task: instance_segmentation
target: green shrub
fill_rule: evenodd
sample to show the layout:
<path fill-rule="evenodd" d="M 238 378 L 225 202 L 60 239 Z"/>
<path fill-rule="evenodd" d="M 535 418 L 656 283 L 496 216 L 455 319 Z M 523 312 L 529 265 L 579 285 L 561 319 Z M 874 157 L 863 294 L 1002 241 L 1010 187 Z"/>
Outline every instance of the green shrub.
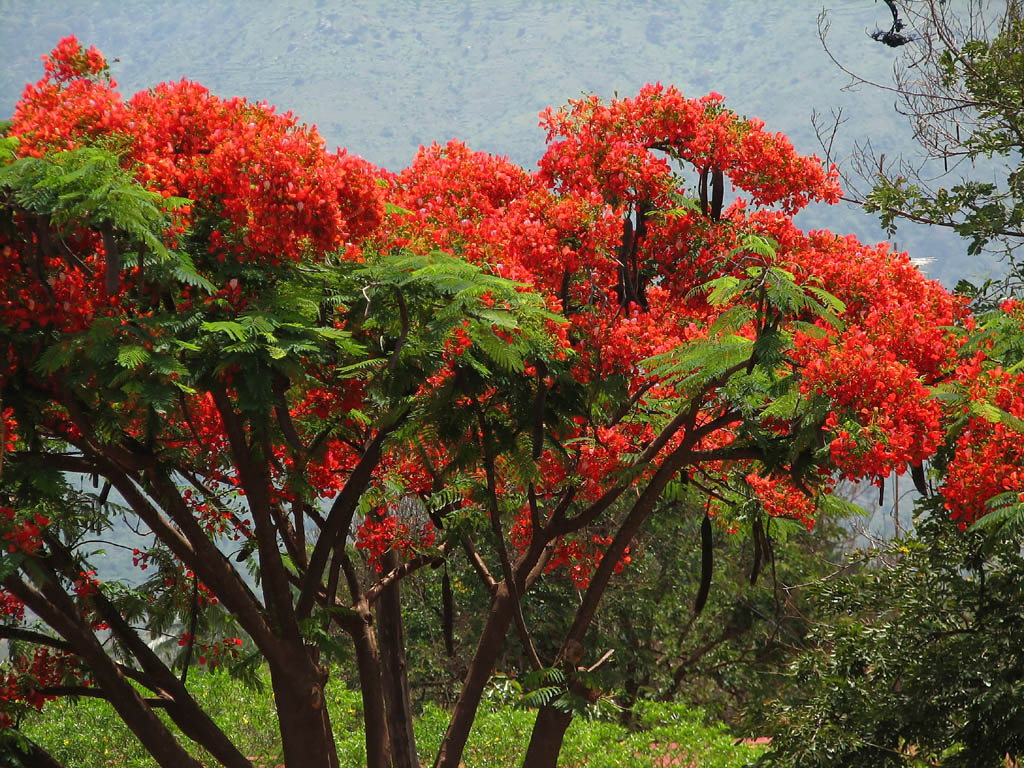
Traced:
<path fill-rule="evenodd" d="M 741 768 L 757 757 L 762 749 L 737 744 L 723 727 L 705 725 L 701 713 L 681 704 L 640 702 L 636 708 L 640 730 L 631 732 L 617 723 L 581 720 L 574 721 L 567 733 L 559 765 L 568 768 L 644 768 L 659 765 L 694 765 L 703 768 Z"/>

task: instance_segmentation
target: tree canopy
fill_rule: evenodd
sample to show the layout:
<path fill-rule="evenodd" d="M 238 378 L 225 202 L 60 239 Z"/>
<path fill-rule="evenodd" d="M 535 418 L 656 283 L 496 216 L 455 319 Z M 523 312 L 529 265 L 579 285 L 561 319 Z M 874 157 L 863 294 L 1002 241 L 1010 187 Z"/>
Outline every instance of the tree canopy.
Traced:
<path fill-rule="evenodd" d="M 844 506 L 832 493 L 836 477 L 880 479 L 933 457 L 953 419 L 967 419 L 943 494 L 958 520 L 985 512 L 978 477 L 999 489 L 1019 486 L 1019 448 L 1001 426 L 1020 418 L 1022 380 L 964 337 L 973 322 L 965 305 L 887 246 L 794 227 L 791 217 L 811 200 L 837 201 L 837 173 L 728 107 L 718 93 L 690 100 L 670 86 L 648 85 L 630 99 L 583 98 L 541 115 L 549 146 L 536 173 L 454 142 L 424 148 L 408 168 L 391 174 L 344 152 L 328 152 L 315 129 L 264 104 L 220 99 L 195 82 L 165 83 L 122 100 L 99 52 L 67 37 L 46 59 L 44 78 L 27 87 L 0 147 L 0 315 L 2 440 L 0 502 L 2 636 L 16 641 L 1 691 L 5 724 L 59 694 L 106 697 L 161 766 L 198 764 L 154 711 L 160 710 L 223 766 L 251 765 L 188 692 L 190 667 L 269 668 L 287 764 L 337 766 L 323 687 L 333 665 L 353 654 L 362 691 L 369 765 L 415 765 L 398 593 L 406 575 L 465 557 L 489 596 L 484 624 L 435 765 L 457 766 L 474 714 L 510 628 L 545 684 L 526 765 L 553 766 L 570 719 L 598 694 L 591 671 L 601 662 L 587 635 L 611 578 L 629 565 L 629 544 L 654 514 L 701 517 L 705 551 L 716 528 L 749 527 L 757 538 L 768 518 L 812 528 L 818 510 Z M 538 579 L 565 568 L 580 596 L 572 613 L 557 618 L 562 636 L 557 654 L 541 658 L 521 609 Z M 136 581 L 101 580 L 93 563 L 101 540 L 119 520 L 137 531 Z"/>

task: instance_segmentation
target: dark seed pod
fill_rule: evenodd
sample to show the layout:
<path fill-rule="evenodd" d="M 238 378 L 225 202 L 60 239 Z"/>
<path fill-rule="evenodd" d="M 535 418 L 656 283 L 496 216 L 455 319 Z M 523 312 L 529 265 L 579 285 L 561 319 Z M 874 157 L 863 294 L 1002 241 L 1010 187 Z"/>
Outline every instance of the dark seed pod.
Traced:
<path fill-rule="evenodd" d="M 106 291 L 108 296 L 112 296 L 117 290 L 120 281 L 121 259 L 119 250 L 110 225 L 104 224 L 101 230 L 102 238 L 106 255 Z"/>
<path fill-rule="evenodd" d="M 710 218 L 714 221 L 720 221 L 723 206 L 724 196 L 724 175 L 721 169 L 714 167 L 712 175 L 712 188 L 710 214 Z"/>
<path fill-rule="evenodd" d="M 765 536 L 763 526 L 759 518 L 754 521 L 752 529 L 753 547 L 753 562 L 749 579 L 751 586 L 755 584 L 760 573 L 764 551 L 763 545 Z"/>
<path fill-rule="evenodd" d="M 444 565 L 442 575 L 442 620 L 445 649 L 448 657 L 454 657 L 455 653 L 453 635 L 453 623 L 454 619 L 453 600 L 451 585 L 447 565 Z"/>
<path fill-rule="evenodd" d="M 927 497 L 929 494 L 924 469 L 922 464 L 912 464 L 910 467 L 910 473 L 916 489 L 922 496 Z"/>
<path fill-rule="evenodd" d="M 707 184 L 710 167 L 706 165 L 701 171 L 699 179 L 698 189 L 701 211 L 704 216 L 708 216 L 708 199 Z"/>
<path fill-rule="evenodd" d="M 705 605 L 709 593 L 713 569 L 712 528 L 711 518 L 706 514 L 701 526 L 701 549 L 702 553 L 701 572 L 701 579 L 694 605 L 694 617 L 699 616 Z"/>

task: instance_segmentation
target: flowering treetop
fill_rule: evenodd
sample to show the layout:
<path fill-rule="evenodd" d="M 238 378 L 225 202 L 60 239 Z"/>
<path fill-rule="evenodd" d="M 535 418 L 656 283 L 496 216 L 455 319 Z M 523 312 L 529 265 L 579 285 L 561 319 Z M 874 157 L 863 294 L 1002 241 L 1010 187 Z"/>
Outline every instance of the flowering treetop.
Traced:
<path fill-rule="evenodd" d="M 115 697 L 130 694 L 88 639 L 100 624 L 117 634 L 146 671 L 144 684 L 189 701 L 118 617 L 130 613 L 151 627 L 203 625 L 208 647 L 235 650 L 240 635 L 267 657 L 281 707 L 285 751 L 300 764 L 327 742 L 285 735 L 322 679 L 311 628 L 335 621 L 364 649 L 374 601 L 408 572 L 463 551 L 493 595 L 494 626 L 513 622 L 530 646 L 517 601 L 542 573 L 564 566 L 585 596 L 566 641 L 580 642 L 611 574 L 627 564 L 629 542 L 648 515 L 674 507 L 711 510 L 733 525 L 787 517 L 811 527 L 837 476 L 878 479 L 933 457 L 950 421 L 931 389 L 971 380 L 972 396 L 1020 419 L 1020 379 L 957 356 L 971 322 L 964 304 L 914 269 L 905 255 L 826 232 L 801 232 L 790 217 L 810 201 L 837 201 L 837 175 L 759 123 L 733 114 L 716 93 L 695 101 L 659 84 L 608 103 L 589 97 L 541 115 L 549 146 L 536 173 L 454 142 L 423 148 L 408 169 L 390 175 L 343 151 L 329 153 L 315 130 L 267 106 L 217 98 L 195 82 L 160 84 L 123 102 L 100 54 L 68 37 L 45 61 L 44 79 L 26 88 L 2 145 L 0 245 L 0 413 L 0 532 L 10 553 L 0 597 L 7 623 L 22 623 L 24 602 L 59 634 L 92 681 Z M 130 595 L 99 585 L 79 544 L 83 527 L 107 528 L 114 514 L 105 502 L 111 486 L 148 530 L 135 562 L 152 573 Z M 992 475 L 992 489 L 1017 488 L 1019 460 L 992 419 L 968 424 L 945 492 L 958 515 L 974 519 L 965 506 L 990 449 L 1007 468 Z M 99 494 L 74 493 L 61 471 L 104 478 Z M 259 568 L 259 597 L 236 569 L 245 560 Z M 168 735 L 141 719 L 136 727 L 170 751 Z M 176 664 L 189 665 L 197 632 L 188 630 Z M 467 691 L 488 671 L 482 661 L 467 677 Z M 49 593 L 32 586 L 39 572 L 51 574 Z M 458 708 L 446 746 L 466 720 Z"/>

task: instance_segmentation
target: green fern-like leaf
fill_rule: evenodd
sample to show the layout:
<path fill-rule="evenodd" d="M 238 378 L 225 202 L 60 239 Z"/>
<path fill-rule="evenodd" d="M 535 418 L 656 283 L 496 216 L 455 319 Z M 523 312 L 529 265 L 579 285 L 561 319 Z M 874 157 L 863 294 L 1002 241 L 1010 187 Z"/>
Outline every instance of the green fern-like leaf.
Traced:
<path fill-rule="evenodd" d="M 986 502 L 986 507 L 991 511 L 977 519 L 968 529 L 993 533 L 1008 533 L 1018 538 L 1024 531 L 1024 502 L 1020 501 L 1018 492 L 1011 491 L 994 496 Z"/>
<path fill-rule="evenodd" d="M 150 358 L 150 352 L 143 347 L 136 345 L 129 345 L 119 348 L 117 356 L 117 364 L 128 369 L 136 369 L 146 363 Z"/>
<path fill-rule="evenodd" d="M 565 692 L 564 688 L 557 686 L 549 686 L 534 690 L 524 695 L 521 699 L 519 705 L 523 708 L 539 708 L 547 705 L 559 696 Z"/>

